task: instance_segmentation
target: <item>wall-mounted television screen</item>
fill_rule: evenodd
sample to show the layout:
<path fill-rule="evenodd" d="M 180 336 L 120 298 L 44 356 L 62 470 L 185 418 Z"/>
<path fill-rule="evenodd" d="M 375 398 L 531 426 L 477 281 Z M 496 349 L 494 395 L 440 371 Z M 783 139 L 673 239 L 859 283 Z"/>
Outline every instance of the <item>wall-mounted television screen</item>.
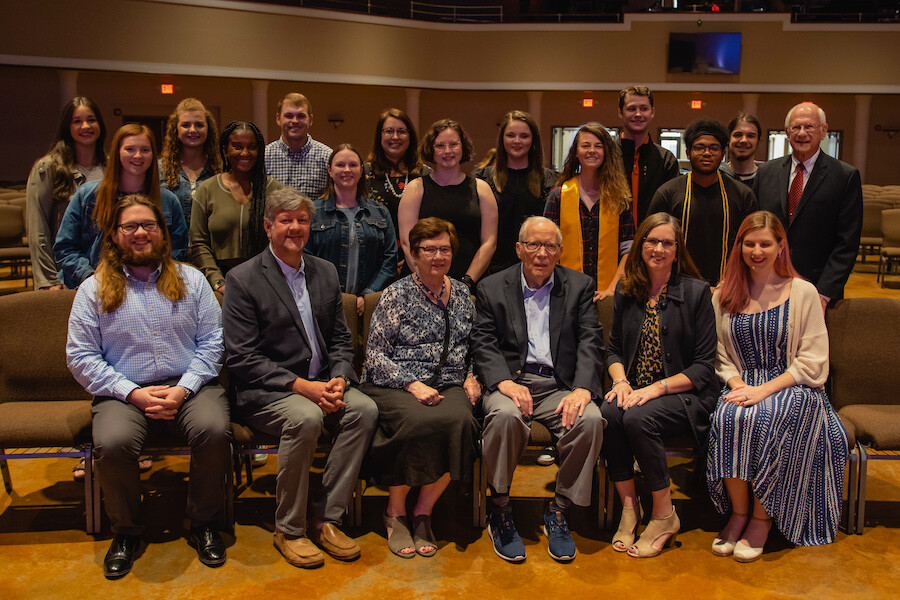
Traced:
<path fill-rule="evenodd" d="M 668 73 L 727 74 L 736 74 L 740 73 L 741 33 L 669 33 Z"/>

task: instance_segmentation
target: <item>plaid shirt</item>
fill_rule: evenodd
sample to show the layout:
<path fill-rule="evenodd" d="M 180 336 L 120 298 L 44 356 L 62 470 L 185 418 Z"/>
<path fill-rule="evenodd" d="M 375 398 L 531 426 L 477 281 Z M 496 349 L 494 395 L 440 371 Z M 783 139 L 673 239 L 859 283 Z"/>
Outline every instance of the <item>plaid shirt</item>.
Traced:
<path fill-rule="evenodd" d="M 600 202 L 595 203 L 592 209 L 588 210 L 584 203 L 579 201 L 579 212 L 583 244 L 582 252 L 583 256 L 583 273 L 590 275 L 596 282 L 597 274 L 597 262 L 600 210 Z M 635 232 L 635 227 L 630 208 L 621 213 L 619 221 L 619 259 L 630 250 Z M 561 188 L 556 188 L 549 194 L 545 204 L 543 216 L 551 220 L 556 224 L 560 225 L 560 210 Z"/>
<path fill-rule="evenodd" d="M 332 152 L 331 148 L 308 135 L 307 143 L 298 151 L 291 151 L 289 147 L 281 138 L 267 145 L 265 149 L 265 164 L 268 175 L 279 181 L 286 186 L 293 187 L 311 199 L 316 199 L 321 195 L 325 188 L 328 176 L 327 165 Z"/>
<path fill-rule="evenodd" d="M 145 385 L 179 377 L 178 385 L 195 392 L 219 374 L 224 353 L 221 310 L 211 288 L 202 274 L 190 265 L 177 264 L 186 288 L 186 298 L 174 303 L 157 291 L 158 268 L 145 283 L 132 277 L 126 267 L 126 293 L 124 303 L 113 313 L 100 312 L 97 277 L 91 276 L 78 289 L 69 318 L 66 351 L 68 367 L 77 381 L 92 395 L 114 397 L 123 401 L 132 390 Z"/>

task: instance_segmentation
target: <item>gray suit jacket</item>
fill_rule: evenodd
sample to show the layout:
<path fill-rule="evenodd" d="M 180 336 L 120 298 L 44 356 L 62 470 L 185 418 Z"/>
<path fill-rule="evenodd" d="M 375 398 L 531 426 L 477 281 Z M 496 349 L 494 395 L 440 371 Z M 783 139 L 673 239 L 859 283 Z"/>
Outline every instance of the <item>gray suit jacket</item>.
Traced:
<path fill-rule="evenodd" d="M 266 405 L 291 394 L 290 387 L 297 377 L 307 378 L 312 354 L 300 315 L 285 278 L 269 248 L 228 272 L 223 307 L 223 325 L 226 350 L 226 363 L 235 388 L 237 407 L 250 408 Z M 343 310 L 342 296 L 335 267 L 327 261 L 304 254 L 306 281 L 316 325 L 315 335 L 324 354 L 325 366 L 320 378 L 345 377 L 354 382 L 359 382 L 352 365 L 353 353 L 350 336 Z"/>
<path fill-rule="evenodd" d="M 555 281 L 550 300 L 550 331 L 551 353 L 558 382 L 564 389 L 585 388 L 599 398 L 603 394 L 601 378 L 602 374 L 604 346 L 602 332 L 593 298 L 594 282 L 589 276 L 558 265 L 554 271 Z M 470 338 L 475 360 L 475 370 L 486 385 L 491 388 L 506 379 L 515 380 L 520 376 L 526 360 L 528 340 L 521 276 L 521 265 L 517 264 L 484 279 L 477 286 L 476 318 Z"/>
<path fill-rule="evenodd" d="M 809 177 L 792 223 L 788 222 L 788 195 L 791 155 L 769 161 L 760 167 L 752 185 L 761 209 L 770 211 L 777 215 L 786 228 L 792 262 L 799 273 L 815 285 L 821 295 L 834 299 L 842 298 L 844 286 L 855 263 L 860 241 L 863 209 L 860 175 L 857 169 L 821 152 Z"/>

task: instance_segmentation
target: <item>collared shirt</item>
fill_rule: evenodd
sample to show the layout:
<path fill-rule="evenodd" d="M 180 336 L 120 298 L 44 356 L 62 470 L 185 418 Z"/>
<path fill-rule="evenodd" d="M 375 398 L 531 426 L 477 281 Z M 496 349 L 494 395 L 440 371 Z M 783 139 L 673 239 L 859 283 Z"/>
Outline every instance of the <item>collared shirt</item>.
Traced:
<path fill-rule="evenodd" d="M 307 379 L 313 380 L 317 377 L 324 365 L 323 354 L 316 333 L 316 327 L 305 277 L 305 261 L 301 260 L 300 266 L 296 269 L 285 263 L 275 254 L 270 244 L 269 250 L 273 255 L 286 279 L 287 283 L 300 315 L 312 355 Z"/>
<path fill-rule="evenodd" d="M 803 174 L 803 187 L 804 191 L 807 184 L 818 157 L 821 152 L 821 148 L 815 152 L 815 154 L 805 161 L 802 162 L 805 170 Z M 788 192 L 790 191 L 791 183 L 792 182 L 797 170 L 797 165 L 801 163 L 791 154 L 792 166 L 788 180 Z"/>
<path fill-rule="evenodd" d="M 209 285 L 199 271 L 187 265 L 176 264 L 187 291 L 184 299 L 173 302 L 159 292 L 156 285 L 161 269 L 152 273 L 147 282 L 134 278 L 126 267 L 126 294 L 122 305 L 113 313 L 103 313 L 98 296 L 99 284 L 95 276 L 91 276 L 79 287 L 69 318 L 66 350 L 68 366 L 77 381 L 92 395 L 114 397 L 124 401 L 130 392 L 145 385 L 179 377 L 178 385 L 195 392 L 219 374 L 224 353 L 221 310 Z"/>
<path fill-rule="evenodd" d="M 293 151 L 281 138 L 267 145 L 265 149 L 265 163 L 267 174 L 287 186 L 293 187 L 313 200 L 319 197 L 325 188 L 328 176 L 327 169 L 328 161 L 332 152 L 331 148 L 324 144 L 315 140 L 308 134 L 307 143 L 297 151 Z"/>
<path fill-rule="evenodd" d="M 550 317 L 550 294 L 554 285 L 554 273 L 552 273 L 545 284 L 537 289 L 529 288 L 522 270 L 521 280 L 524 298 L 524 306 L 528 339 L 526 362 L 541 364 L 553 367 L 550 343 L 549 321 Z"/>

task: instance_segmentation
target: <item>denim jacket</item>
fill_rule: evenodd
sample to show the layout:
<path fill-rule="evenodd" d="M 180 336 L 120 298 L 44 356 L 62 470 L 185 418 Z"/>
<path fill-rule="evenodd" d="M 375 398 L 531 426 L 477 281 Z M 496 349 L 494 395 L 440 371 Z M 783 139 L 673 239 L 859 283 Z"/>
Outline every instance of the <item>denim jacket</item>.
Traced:
<path fill-rule="evenodd" d="M 386 207 L 376 202 L 368 202 L 361 196 L 358 200 L 359 209 L 356 214 L 356 231 L 359 247 L 359 263 L 358 270 L 360 295 L 383 290 L 395 277 L 397 265 L 397 239 L 391 218 Z M 342 289 L 346 289 L 349 253 L 348 248 L 349 227 L 343 212 L 337 209 L 334 194 L 325 199 L 315 200 L 315 215 L 311 224 L 310 238 L 305 248 L 306 252 L 331 262 L 337 268 Z"/>
<path fill-rule="evenodd" d="M 190 229 L 190 221 L 192 208 L 193 194 L 202 182 L 216 174 L 211 165 L 209 160 L 197 178 L 193 183 L 189 180 L 183 168 L 179 168 L 179 180 L 178 185 L 174 188 L 169 188 L 166 182 L 166 175 L 163 171 L 161 158 L 159 164 L 160 178 L 162 189 L 169 189 L 176 197 L 182 207 L 184 218 L 189 231 Z"/>
<path fill-rule="evenodd" d="M 93 212 L 96 199 L 96 191 L 101 181 L 92 181 L 81 186 L 73 196 L 63 216 L 53 249 L 56 260 L 60 270 L 60 278 L 68 288 L 75 289 L 92 274 L 99 260 L 103 237 L 93 219 Z M 161 200 L 162 210 L 170 236 L 174 260 L 184 261 L 187 259 L 188 234 L 181 207 L 176 197 L 166 189 L 161 189 Z"/>

